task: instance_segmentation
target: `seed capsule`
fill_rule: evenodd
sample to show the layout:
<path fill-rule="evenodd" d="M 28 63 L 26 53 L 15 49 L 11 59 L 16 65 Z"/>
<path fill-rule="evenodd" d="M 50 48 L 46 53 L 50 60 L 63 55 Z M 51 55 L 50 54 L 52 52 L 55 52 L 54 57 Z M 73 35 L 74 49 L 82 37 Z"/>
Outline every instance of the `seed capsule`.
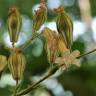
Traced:
<path fill-rule="evenodd" d="M 16 7 L 13 7 L 9 9 L 8 18 L 8 22 L 7 20 L 8 25 L 8 29 L 10 38 L 10 42 L 12 42 L 13 47 L 15 42 L 16 43 L 18 39 L 19 36 L 22 23 L 22 20 L 20 14 L 17 9 Z"/>
<path fill-rule="evenodd" d="M 66 46 L 62 38 L 59 38 L 58 41 L 58 50 L 61 56 L 68 50 L 66 47 Z"/>
<path fill-rule="evenodd" d="M 45 21 L 46 21 L 47 17 L 47 10 L 46 5 L 43 0 L 40 4 L 40 6 L 38 10 L 36 12 L 35 10 L 35 15 L 33 19 L 33 27 L 32 25 L 33 31 L 33 35 L 34 33 L 34 32 L 38 31 Z"/>
<path fill-rule="evenodd" d="M 60 36 L 64 41 L 67 48 L 71 50 L 71 48 L 73 40 L 73 24 L 71 19 L 64 10 L 65 9 L 61 6 L 57 9 L 54 10 L 58 13 L 58 17 L 56 22 L 57 26 L 57 29 L 60 35 Z"/>
<path fill-rule="evenodd" d="M 0 55 L 0 72 L 2 72 L 5 68 L 7 64 L 7 60 L 6 56 Z"/>
<path fill-rule="evenodd" d="M 57 43 L 58 38 L 56 32 L 54 32 L 50 29 L 49 28 L 45 28 L 43 31 L 43 36 L 44 36 L 46 40 L 45 49 L 47 53 L 47 58 L 48 56 L 49 63 L 54 63 L 54 61 L 56 57 L 58 54 L 57 50 L 59 49 L 57 49 L 58 47 L 57 48 L 58 44 L 57 46 L 58 42 Z"/>
<path fill-rule="evenodd" d="M 12 74 L 12 75 L 15 81 L 16 80 L 18 84 L 18 79 L 19 81 L 22 77 L 25 69 L 26 62 L 25 57 L 22 53 L 20 49 L 13 49 L 13 50 L 10 56 L 9 55 L 8 63 L 9 69 Z"/>

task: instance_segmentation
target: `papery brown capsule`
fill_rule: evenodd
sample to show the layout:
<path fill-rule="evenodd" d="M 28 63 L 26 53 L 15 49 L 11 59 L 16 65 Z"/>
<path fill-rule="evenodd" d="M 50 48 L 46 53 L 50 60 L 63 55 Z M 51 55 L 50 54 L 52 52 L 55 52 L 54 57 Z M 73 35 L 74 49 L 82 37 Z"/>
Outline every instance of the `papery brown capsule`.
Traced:
<path fill-rule="evenodd" d="M 7 60 L 6 56 L 0 55 L 0 72 L 2 72 L 5 68 L 7 65 Z"/>
<path fill-rule="evenodd" d="M 18 79 L 19 81 L 22 77 L 25 69 L 26 62 L 25 57 L 21 51 L 20 49 L 13 49 L 11 55 L 9 56 L 8 63 L 9 69 L 12 74 L 12 75 L 14 79 L 14 81 L 15 79 L 18 84 Z"/>
<path fill-rule="evenodd" d="M 58 48 L 58 44 L 57 39 L 58 41 L 58 37 L 56 33 L 57 32 L 55 32 L 48 28 L 45 28 L 43 31 L 43 36 L 44 36 L 46 40 L 45 49 L 47 53 L 47 58 L 48 56 L 49 63 L 54 63 L 54 61 L 58 54 L 58 50 L 57 52 Z"/>
<path fill-rule="evenodd" d="M 8 23 L 8 29 L 10 40 L 10 42 L 11 40 L 13 47 L 15 42 L 16 43 L 18 39 L 20 33 L 22 22 L 22 20 L 20 14 L 17 9 L 16 7 L 13 7 L 9 9 L 8 18 L 7 25 Z"/>
<path fill-rule="evenodd" d="M 65 44 L 65 43 L 62 38 L 59 38 L 58 41 L 58 50 L 60 53 L 60 55 L 63 55 L 65 51 L 66 52 L 68 50 Z"/>
<path fill-rule="evenodd" d="M 33 26 L 32 24 L 33 33 L 34 35 L 34 32 L 38 31 L 42 25 L 43 25 L 47 18 L 47 12 L 46 3 L 45 5 L 44 0 L 40 3 L 40 6 L 38 10 L 36 12 L 35 10 L 35 15 L 33 19 Z"/>
<path fill-rule="evenodd" d="M 59 31 L 60 36 L 64 41 L 67 48 L 71 50 L 71 48 L 73 40 L 73 24 L 71 19 L 66 12 L 65 12 L 63 7 L 61 6 L 57 9 L 54 10 L 58 13 L 57 22 L 56 20 L 57 27 L 58 33 Z"/>

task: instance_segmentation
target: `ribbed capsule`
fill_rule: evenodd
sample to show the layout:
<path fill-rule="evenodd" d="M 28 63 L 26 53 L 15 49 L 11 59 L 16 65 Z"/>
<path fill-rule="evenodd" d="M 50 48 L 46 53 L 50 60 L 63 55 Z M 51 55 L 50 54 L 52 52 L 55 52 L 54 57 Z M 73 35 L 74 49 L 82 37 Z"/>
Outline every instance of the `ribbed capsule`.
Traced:
<path fill-rule="evenodd" d="M 16 49 L 14 50 L 13 51 L 9 57 L 8 61 L 8 65 L 10 72 L 11 72 L 14 79 L 14 81 L 15 79 L 17 83 L 19 79 L 20 80 L 22 78 L 25 68 L 26 62 L 25 57 L 21 51 L 21 50 Z"/>
<path fill-rule="evenodd" d="M 65 12 L 63 7 L 61 6 L 57 9 L 54 10 L 58 13 L 58 15 L 56 23 L 58 32 L 59 32 L 60 36 L 64 41 L 67 48 L 71 50 L 71 48 L 73 40 L 73 24 L 71 19 L 66 12 Z"/>
<path fill-rule="evenodd" d="M 7 65 L 7 60 L 6 56 L 0 55 L 0 72 L 2 72 L 5 68 Z"/>
<path fill-rule="evenodd" d="M 14 47 L 14 42 L 15 44 L 18 40 L 19 35 L 20 33 L 22 22 L 22 20 L 19 12 L 17 8 L 15 7 L 13 7 L 9 9 L 8 16 L 8 20 L 7 22 L 8 26 L 8 30 L 10 39 L 10 43 L 11 41 Z"/>
<path fill-rule="evenodd" d="M 58 41 L 58 50 L 61 56 L 68 50 L 66 47 L 65 43 L 62 38 L 59 38 Z"/>
<path fill-rule="evenodd" d="M 32 27 L 33 33 L 34 35 L 34 32 L 38 31 L 42 25 L 43 25 L 47 18 L 47 11 L 46 4 L 42 1 L 40 4 L 40 5 L 39 9 L 35 11 L 35 15 L 33 19 L 33 23 Z"/>
<path fill-rule="evenodd" d="M 57 48 L 58 44 L 57 46 L 58 42 L 57 43 L 58 38 L 56 32 L 55 32 L 48 28 L 45 28 L 43 31 L 43 37 L 44 35 L 46 42 L 45 47 L 46 53 L 47 51 L 47 55 L 49 62 L 50 63 L 54 63 L 54 61 L 58 54 L 57 50 L 59 49 L 57 49 L 58 47 Z"/>

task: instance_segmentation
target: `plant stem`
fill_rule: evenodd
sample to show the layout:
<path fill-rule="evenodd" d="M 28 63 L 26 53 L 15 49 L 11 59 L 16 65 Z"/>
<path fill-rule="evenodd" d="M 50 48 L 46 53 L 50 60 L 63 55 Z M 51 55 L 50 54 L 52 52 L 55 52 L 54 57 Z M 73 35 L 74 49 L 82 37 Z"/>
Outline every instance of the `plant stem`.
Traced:
<path fill-rule="evenodd" d="M 23 90 L 16 95 L 17 96 L 19 96 L 24 95 L 28 93 L 37 86 L 39 85 L 37 84 L 39 84 L 43 81 L 49 77 L 49 75 L 48 75 L 44 77 L 34 84 Z"/>
<path fill-rule="evenodd" d="M 31 85 L 27 88 L 16 94 L 16 96 L 20 96 L 24 95 L 28 93 L 38 86 L 38 85 L 49 77 L 53 75 L 58 69 L 58 66 L 54 66 L 56 67 L 52 67 L 54 68 L 52 69 L 42 78 L 38 81 L 32 85 Z"/>
<path fill-rule="evenodd" d="M 52 75 L 58 70 L 58 66 L 53 67 L 55 66 L 52 67 L 54 68 L 50 68 L 52 69 L 48 72 L 49 73 L 45 75 L 45 76 L 35 83 L 27 88 L 16 94 L 16 96 L 19 96 L 24 95 L 28 93 L 38 86 L 38 85 Z M 90 51 L 79 56 L 76 58 L 80 58 L 87 55 L 92 53 L 96 51 L 96 49 L 95 49 L 91 51 Z M 28 44 L 35 38 L 39 36 L 40 36 L 40 34 L 36 36 L 35 37 L 30 39 L 30 42 L 26 43 Z M 27 46 L 22 47 L 25 48 Z"/>
<path fill-rule="evenodd" d="M 23 49 L 24 49 L 30 45 L 33 40 L 41 35 L 42 35 L 42 31 L 41 33 L 34 36 L 29 39 L 26 43 L 27 44 L 25 44 L 20 48 Z"/>
<path fill-rule="evenodd" d="M 16 86 L 14 91 L 13 96 L 16 96 L 16 94 L 19 86 L 16 82 Z"/>
<path fill-rule="evenodd" d="M 96 51 L 96 49 L 93 49 L 93 50 L 83 54 L 77 57 L 78 58 L 80 58 L 90 54 Z"/>

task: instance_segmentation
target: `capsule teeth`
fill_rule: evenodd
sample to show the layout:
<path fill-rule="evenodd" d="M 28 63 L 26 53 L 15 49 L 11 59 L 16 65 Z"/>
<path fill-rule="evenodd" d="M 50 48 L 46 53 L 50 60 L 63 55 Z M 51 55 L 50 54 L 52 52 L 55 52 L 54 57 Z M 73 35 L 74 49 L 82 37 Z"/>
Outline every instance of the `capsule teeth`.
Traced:
<path fill-rule="evenodd" d="M 8 21 L 7 22 L 8 26 L 8 30 L 10 39 L 10 43 L 11 41 L 14 48 L 14 42 L 15 44 L 18 40 L 19 35 L 20 33 L 22 22 L 22 20 L 20 14 L 17 9 L 16 7 L 11 7 L 9 10 L 8 17 Z"/>
<path fill-rule="evenodd" d="M 25 68 L 26 62 L 25 57 L 22 53 L 22 52 L 17 49 L 13 50 L 13 51 L 9 57 L 8 62 L 9 69 L 12 74 L 12 75 L 14 79 L 14 81 L 15 79 L 17 83 L 19 79 L 20 80 L 22 78 Z"/>

